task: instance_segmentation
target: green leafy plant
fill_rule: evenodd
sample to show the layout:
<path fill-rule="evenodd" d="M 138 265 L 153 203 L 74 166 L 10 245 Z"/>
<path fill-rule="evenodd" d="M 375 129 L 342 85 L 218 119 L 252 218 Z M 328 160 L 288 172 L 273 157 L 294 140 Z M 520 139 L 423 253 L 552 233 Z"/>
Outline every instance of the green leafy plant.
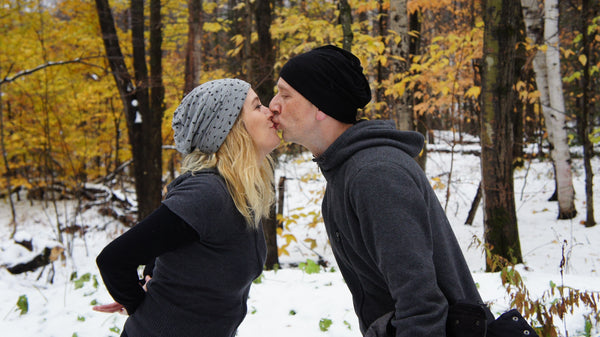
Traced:
<path fill-rule="evenodd" d="M 18 300 L 17 303 L 17 310 L 20 310 L 20 315 L 22 315 L 27 314 L 28 310 L 28 299 L 26 295 L 21 295 Z"/>
<path fill-rule="evenodd" d="M 322 318 L 319 322 L 319 326 L 320 330 L 324 332 L 328 331 L 329 328 L 332 324 L 332 320 L 327 318 Z"/>
<path fill-rule="evenodd" d="M 260 276 L 256 278 L 253 282 L 255 284 L 261 284 L 264 277 L 264 274 L 261 273 L 261 275 L 258 275 Z"/>
<path fill-rule="evenodd" d="M 95 274 L 93 276 L 89 273 L 87 273 L 78 278 L 77 279 L 77 274 L 76 272 L 71 275 L 71 280 L 74 284 L 75 289 L 78 289 L 83 288 L 86 282 L 90 282 L 90 281 L 94 282 L 92 284 L 95 289 L 97 289 L 99 284 Z"/>
<path fill-rule="evenodd" d="M 312 274 L 321 272 L 321 267 L 314 260 L 308 259 L 307 260 L 307 261 L 299 264 L 299 269 L 303 271 L 308 274 Z"/>
<path fill-rule="evenodd" d="M 591 320 L 588 318 L 587 317 L 585 321 L 584 336 L 587 337 L 591 337 L 591 333 L 592 327 L 593 326 Z"/>
<path fill-rule="evenodd" d="M 351 330 L 351 325 L 348 321 L 344 320 L 344 322 L 343 322 L 346 327 L 349 329 L 347 330 Z"/>

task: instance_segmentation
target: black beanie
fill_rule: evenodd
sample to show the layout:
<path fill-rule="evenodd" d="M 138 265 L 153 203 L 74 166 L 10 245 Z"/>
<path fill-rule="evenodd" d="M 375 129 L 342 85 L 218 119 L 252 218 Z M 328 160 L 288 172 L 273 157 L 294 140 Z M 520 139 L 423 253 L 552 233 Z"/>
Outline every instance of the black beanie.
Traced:
<path fill-rule="evenodd" d="M 369 84 L 364 74 L 358 58 L 350 52 L 332 45 L 327 45 L 293 57 L 281 68 L 280 75 L 287 83 L 323 112 L 339 121 L 346 123 L 352 123 L 356 122 L 357 109 L 362 108 L 372 99 Z"/>

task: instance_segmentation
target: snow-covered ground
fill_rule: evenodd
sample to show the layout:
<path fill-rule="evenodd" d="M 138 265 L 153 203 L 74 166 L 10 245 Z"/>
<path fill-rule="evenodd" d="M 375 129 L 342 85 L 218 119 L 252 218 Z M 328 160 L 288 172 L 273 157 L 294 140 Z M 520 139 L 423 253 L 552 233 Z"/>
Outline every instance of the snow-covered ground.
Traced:
<path fill-rule="evenodd" d="M 358 322 L 352 308 L 351 297 L 337 268 L 322 223 L 316 222 L 324 182 L 314 163 L 307 158 L 285 161 L 277 170 L 277 176 L 287 176 L 284 216 L 295 221 L 286 224 L 283 234 L 295 237 L 285 249 L 290 254 L 280 256 L 281 270 L 266 271 L 252 287 L 248 304 L 248 314 L 238 331 L 239 337 L 304 336 L 360 336 Z M 0 335 L 5 336 L 74 336 L 83 337 L 118 336 L 126 316 L 100 313 L 91 310 L 92 304 L 113 302 L 103 285 L 95 264 L 95 257 L 106 244 L 125 229 L 112 218 L 103 217 L 93 208 L 77 216 L 73 215 L 74 205 L 70 202 L 58 202 L 59 219 L 65 223 L 74 222 L 89 227 L 84 237 L 79 233 L 65 239 L 69 258 L 54 263 L 54 267 L 14 276 L 4 268 L 0 269 Z M 571 220 L 556 220 L 557 204 L 547 200 L 553 192 L 552 166 L 549 162 L 531 161 L 515 173 L 515 190 L 521 246 L 525 263 L 517 267 L 532 298 L 537 299 L 550 289 L 551 283 L 568 286 L 584 291 L 600 291 L 600 225 L 587 229 L 579 223 L 585 219 L 584 174 L 581 160 L 574 158 L 573 167 L 578 216 Z M 479 157 L 469 154 L 454 154 L 449 194 L 447 188 L 451 164 L 450 153 L 430 152 L 427 165 L 427 173 L 443 205 L 448 194 L 447 213 L 482 295 L 496 314 L 508 310 L 510 299 L 502 285 L 499 273 L 485 273 L 483 249 L 476 242 L 483 239 L 483 218 L 481 205 L 472 226 L 463 225 L 480 179 Z M 44 203 L 23 201 L 17 204 L 19 236 L 32 237 L 34 244 L 40 246 L 55 239 L 56 218 L 52 207 L 44 207 Z M 10 243 L 10 211 L 8 200 L 0 201 L 0 266 L 18 258 L 25 260 L 29 253 Z M 554 320 L 563 336 L 585 336 L 584 314 L 590 309 L 579 307 L 562 322 L 557 316 Z M 595 177 L 595 200 L 596 218 L 600 221 L 600 178 Z M 329 263 L 327 268 L 317 268 L 317 274 L 307 260 L 317 261 L 320 257 Z M 17 303 L 20 297 L 27 299 L 28 309 L 25 314 Z M 594 172 L 599 172 L 600 160 L 593 161 Z M 600 337 L 599 328 L 593 327 L 591 336 Z M 279 237 L 280 246 L 287 242 L 285 237 Z M 566 261 L 561 277 L 561 259 Z M 53 275 L 53 283 L 46 282 Z"/>

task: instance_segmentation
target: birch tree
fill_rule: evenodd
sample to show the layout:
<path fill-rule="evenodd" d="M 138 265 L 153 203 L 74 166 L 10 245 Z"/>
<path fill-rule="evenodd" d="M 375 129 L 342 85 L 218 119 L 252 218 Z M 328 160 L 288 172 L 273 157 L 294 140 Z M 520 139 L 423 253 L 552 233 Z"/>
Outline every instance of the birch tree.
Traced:
<path fill-rule="evenodd" d="M 546 62 L 548 70 L 548 83 L 550 102 L 549 114 L 544 119 L 552 119 L 552 125 L 554 137 L 551 148 L 552 150 L 551 154 L 555 165 L 555 173 L 557 188 L 557 195 L 559 207 L 558 219 L 569 219 L 575 217 L 576 211 L 574 204 L 574 190 L 572 182 L 571 160 L 569 151 L 565 116 L 566 112 L 563 91 L 562 78 L 560 68 L 559 35 L 558 25 L 559 17 L 558 0 L 546 0 L 544 7 L 545 18 L 544 21 L 544 39 L 547 45 L 546 56 Z"/>
<path fill-rule="evenodd" d="M 390 0 L 389 19 L 389 29 L 397 35 L 396 39 L 390 42 L 390 63 L 391 75 L 395 78 L 394 82 L 398 80 L 408 71 L 409 65 L 409 21 L 407 5 L 407 0 Z M 393 102 L 391 108 L 391 116 L 395 119 L 398 129 L 403 130 L 414 130 L 414 122 L 412 110 L 408 103 L 408 96 L 405 89 L 400 92 L 395 93 Z"/>
<path fill-rule="evenodd" d="M 543 113 L 555 171 L 556 192 L 559 206 L 558 219 L 572 219 L 576 214 L 574 203 L 574 190 L 573 186 L 565 116 L 565 106 L 560 65 L 558 21 L 558 0 L 546 0 L 545 6 L 540 0 L 521 0 L 523 14 L 526 25 L 526 34 L 535 44 L 539 46 L 533 60 L 533 65 L 537 87 L 540 94 L 540 104 Z"/>

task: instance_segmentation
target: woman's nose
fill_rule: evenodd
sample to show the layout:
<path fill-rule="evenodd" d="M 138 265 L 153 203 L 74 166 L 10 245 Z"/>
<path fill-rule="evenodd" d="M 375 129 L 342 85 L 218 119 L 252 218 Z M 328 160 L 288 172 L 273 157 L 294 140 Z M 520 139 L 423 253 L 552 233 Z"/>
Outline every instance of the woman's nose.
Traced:
<path fill-rule="evenodd" d="M 262 105 L 261 108 L 264 114 L 268 116 L 269 117 L 270 117 L 274 115 L 274 113 L 268 106 Z"/>

